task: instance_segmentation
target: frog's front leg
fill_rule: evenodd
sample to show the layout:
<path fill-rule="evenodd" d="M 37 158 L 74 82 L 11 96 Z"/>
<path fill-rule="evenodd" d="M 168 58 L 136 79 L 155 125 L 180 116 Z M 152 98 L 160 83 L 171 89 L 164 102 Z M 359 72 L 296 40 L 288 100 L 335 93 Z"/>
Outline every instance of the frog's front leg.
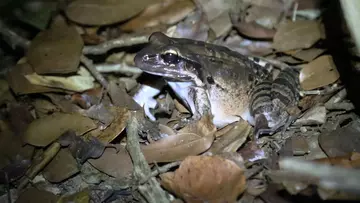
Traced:
<path fill-rule="evenodd" d="M 191 122 L 194 122 L 199 120 L 205 115 L 207 115 L 211 113 L 211 106 L 207 91 L 202 87 L 191 87 L 186 98 L 186 101 L 190 109 L 192 114 L 192 118 L 183 118 L 177 126 L 178 127 L 182 127 Z"/>

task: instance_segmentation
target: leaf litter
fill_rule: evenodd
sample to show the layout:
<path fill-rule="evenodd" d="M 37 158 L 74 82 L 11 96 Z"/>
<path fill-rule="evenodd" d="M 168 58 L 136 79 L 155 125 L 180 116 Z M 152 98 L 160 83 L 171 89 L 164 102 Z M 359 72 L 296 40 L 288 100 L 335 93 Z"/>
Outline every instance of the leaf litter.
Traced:
<path fill-rule="evenodd" d="M 305 197 L 312 201 L 339 200 L 360 200 L 360 179 L 358 171 L 360 163 L 359 120 L 344 71 L 352 68 L 341 65 L 330 43 L 344 43 L 349 46 L 351 63 L 358 65 L 358 54 L 351 35 L 345 34 L 334 42 L 327 30 L 326 11 L 335 3 L 321 4 L 317 0 L 223 1 L 200 0 L 114 1 L 75 0 L 67 2 L 57 1 L 50 3 L 40 1 L 23 7 L 8 9 L 13 19 L 0 17 L 0 37 L 8 47 L 0 47 L 0 56 L 16 58 L 16 62 L 1 70 L 0 95 L 0 168 L 1 200 L 12 202 L 240 202 L 291 202 Z M 190 120 L 191 110 L 160 78 L 145 74 L 134 64 L 134 56 L 148 41 L 150 34 L 159 30 L 171 37 L 192 39 L 220 45 L 248 56 L 261 58 L 275 67 L 273 74 L 279 74 L 277 69 L 294 68 L 300 70 L 301 99 L 297 106 L 288 110 L 294 118 L 293 122 L 282 132 L 252 140 L 253 128 L 247 121 L 240 120 L 222 128 L 216 128 L 209 113 L 198 120 Z M 346 33 L 353 30 L 352 24 L 343 21 L 335 28 Z M 3 3 L 0 9 L 11 8 L 12 4 Z M 30 17 L 35 13 L 42 18 Z M 148 118 L 149 112 L 154 118 Z"/>

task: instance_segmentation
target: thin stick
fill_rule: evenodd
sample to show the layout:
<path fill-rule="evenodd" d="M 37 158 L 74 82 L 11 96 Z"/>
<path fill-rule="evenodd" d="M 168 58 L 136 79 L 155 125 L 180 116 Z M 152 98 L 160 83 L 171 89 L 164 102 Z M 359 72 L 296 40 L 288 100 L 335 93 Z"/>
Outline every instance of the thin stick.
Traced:
<path fill-rule="evenodd" d="M 80 60 L 86 67 L 100 84 L 107 90 L 109 89 L 109 84 L 107 80 L 98 72 L 93 64 L 93 62 L 85 56 L 83 54 L 80 58 Z"/>
<path fill-rule="evenodd" d="M 85 46 L 83 50 L 83 54 L 87 54 L 98 55 L 103 54 L 110 50 L 114 48 L 118 48 L 130 46 L 139 44 L 143 44 L 148 42 L 149 35 L 142 35 L 138 36 L 129 35 L 125 36 L 122 36 L 119 38 L 107 41 L 101 44 L 93 46 Z"/>

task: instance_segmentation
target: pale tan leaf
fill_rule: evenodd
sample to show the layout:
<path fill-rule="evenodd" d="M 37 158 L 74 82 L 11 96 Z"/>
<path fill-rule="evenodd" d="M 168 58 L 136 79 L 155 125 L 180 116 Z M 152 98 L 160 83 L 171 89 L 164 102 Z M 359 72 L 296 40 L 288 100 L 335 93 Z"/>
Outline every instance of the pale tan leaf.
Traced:
<path fill-rule="evenodd" d="M 56 76 L 52 76 L 38 75 L 37 73 L 33 73 L 31 74 L 25 75 L 26 78 L 31 84 L 43 86 L 55 88 L 59 88 L 71 91 L 81 92 L 87 90 L 91 89 L 95 87 L 95 82 L 94 84 L 95 79 L 92 76 L 88 75 L 77 75 L 66 77 Z M 79 69 L 83 72 L 84 70 Z"/>
<path fill-rule="evenodd" d="M 321 26 L 323 25 L 316 21 L 306 20 L 299 20 L 294 22 L 290 21 L 280 24 L 280 25 L 274 37 L 273 48 L 279 51 L 284 51 L 303 48 L 310 48 L 314 44 L 323 37 L 323 32 Z"/>
<path fill-rule="evenodd" d="M 246 180 L 243 169 L 233 162 L 229 160 L 222 158 L 219 156 L 191 156 L 186 158 L 175 172 L 169 172 L 160 175 L 162 185 L 167 189 L 173 192 L 178 196 L 182 198 L 189 203 L 198 203 L 207 202 L 211 203 L 230 202 L 236 202 L 237 197 L 246 189 Z"/>
<path fill-rule="evenodd" d="M 69 130 L 75 131 L 77 135 L 81 135 L 97 127 L 93 120 L 78 114 L 54 113 L 54 114 L 35 120 L 31 123 L 29 125 L 23 137 L 24 142 L 36 146 L 42 147 L 46 146 L 51 143 L 59 137 L 64 133 Z"/>
<path fill-rule="evenodd" d="M 192 155 L 197 155 L 207 150 L 211 145 L 214 139 L 214 136 L 206 136 L 202 137 L 192 133 L 183 133 L 180 134 L 169 136 L 162 139 L 151 144 L 145 146 L 141 146 L 141 149 L 148 163 L 159 162 L 170 162 L 184 159 L 186 157 Z"/>
<path fill-rule="evenodd" d="M 7 76 L 7 79 L 11 88 L 15 93 L 16 94 L 28 94 L 32 93 L 53 92 L 63 92 L 64 90 L 52 88 L 31 84 L 24 76 L 30 74 L 34 73 L 34 72 L 31 66 L 27 63 L 23 63 L 15 66 L 11 69 Z"/>
<path fill-rule="evenodd" d="M 68 6 L 65 11 L 66 16 L 71 20 L 78 23 L 82 24 L 93 25 L 104 25 L 116 23 L 130 18 L 141 12 L 145 8 L 149 5 L 158 2 L 158 0 L 153 1 L 149 0 L 101 0 L 103 1 L 95 0 L 77 0 L 71 2 Z"/>
<path fill-rule="evenodd" d="M 80 61 L 80 55 L 82 54 L 83 42 L 82 38 L 74 27 L 67 26 L 65 23 L 51 27 L 49 30 L 47 30 L 39 33 L 32 41 L 27 53 L 28 62 L 31 64 L 35 72 L 39 74 L 60 73 L 64 73 L 62 74 L 77 72 Z"/>
<path fill-rule="evenodd" d="M 325 55 L 320 57 L 309 63 L 302 66 L 303 67 L 300 73 L 300 81 L 301 87 L 305 90 L 310 90 L 325 86 L 333 83 L 338 80 L 340 76 L 335 65 L 331 56 L 329 55 Z"/>

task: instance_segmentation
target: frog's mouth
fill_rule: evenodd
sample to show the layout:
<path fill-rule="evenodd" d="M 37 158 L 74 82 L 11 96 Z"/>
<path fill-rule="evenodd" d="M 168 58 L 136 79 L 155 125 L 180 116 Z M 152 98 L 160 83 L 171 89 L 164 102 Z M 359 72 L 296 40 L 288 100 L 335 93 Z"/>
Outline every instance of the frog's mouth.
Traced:
<path fill-rule="evenodd" d="M 185 71 L 181 71 L 180 69 L 175 66 L 163 63 L 161 60 L 159 60 L 157 55 L 151 55 L 143 56 L 139 54 L 135 56 L 134 61 L 136 66 L 138 67 L 143 71 L 150 74 L 164 77 L 169 79 L 181 81 L 191 81 L 192 79 Z"/>

